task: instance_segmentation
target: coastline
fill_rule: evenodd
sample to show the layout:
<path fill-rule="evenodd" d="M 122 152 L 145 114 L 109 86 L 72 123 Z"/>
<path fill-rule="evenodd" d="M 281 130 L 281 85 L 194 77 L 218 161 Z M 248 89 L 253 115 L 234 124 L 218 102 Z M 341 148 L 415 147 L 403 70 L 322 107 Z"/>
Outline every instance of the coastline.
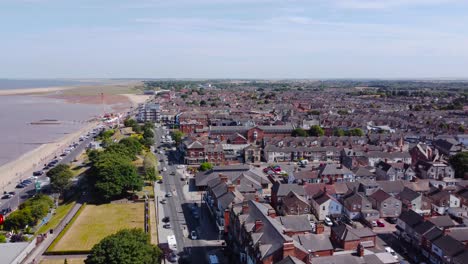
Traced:
<path fill-rule="evenodd" d="M 44 164 L 49 162 L 53 157 L 58 155 L 73 142 L 78 140 L 79 136 L 88 132 L 98 125 L 99 121 L 94 121 L 87 124 L 76 131 L 58 139 L 55 142 L 43 144 L 36 148 L 24 154 L 12 161 L 0 166 L 0 170 L 2 173 L 0 179 L 0 185 L 1 191 L 11 191 L 10 189 L 14 187 L 19 181 L 31 177 L 33 171 L 42 169 Z M 9 187 L 11 184 L 13 187 Z"/>
<path fill-rule="evenodd" d="M 98 125 L 101 121 L 90 121 L 74 132 L 57 139 L 52 143 L 42 144 L 36 148 L 25 153 L 11 161 L 0 166 L 0 191 L 10 191 L 14 190 L 16 184 L 21 180 L 31 177 L 34 171 L 42 169 L 44 164 L 52 160 L 54 156 L 59 156 L 65 148 L 73 142 L 78 140 L 80 136 L 90 131 Z M 104 103 L 111 107 L 113 112 L 127 111 L 131 107 L 135 107 L 151 98 L 147 95 L 129 94 L 118 94 L 126 103 L 121 100 L 116 101 L 110 100 Z M 72 91 L 72 89 L 80 87 L 52 87 L 48 88 L 20 89 L 0 90 L 0 96 L 5 95 L 33 95 L 57 98 L 57 94 L 52 92 L 57 92 L 67 90 Z M 82 100 L 77 100 L 78 95 L 65 95 L 58 97 L 72 104 L 93 104 L 90 100 L 86 100 L 88 96 L 83 96 Z M 117 97 L 116 94 L 111 96 Z"/>

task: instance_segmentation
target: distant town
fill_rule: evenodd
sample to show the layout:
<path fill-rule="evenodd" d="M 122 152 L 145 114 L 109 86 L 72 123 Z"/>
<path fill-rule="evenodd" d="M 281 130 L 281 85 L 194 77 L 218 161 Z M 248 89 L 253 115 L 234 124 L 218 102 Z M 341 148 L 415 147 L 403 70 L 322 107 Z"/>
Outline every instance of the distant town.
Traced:
<path fill-rule="evenodd" d="M 148 96 L 147 101 L 122 113 L 106 114 L 96 126 L 40 171 L 34 172 L 34 177 L 16 187 L 30 192 L 25 199 L 17 202 L 18 208 L 2 206 L 1 223 L 5 229 L 0 235 L 5 241 L 0 248 L 9 254 L 10 263 L 117 263 L 113 250 L 121 249 L 119 241 L 135 243 L 139 256 L 148 255 L 148 261 L 139 259 L 131 263 L 167 263 L 326 264 L 331 263 L 362 264 L 420 263 L 447 264 L 467 264 L 468 258 L 468 81 L 357 80 L 146 80 L 137 85 L 138 93 Z M 46 207 L 32 219 L 23 220 L 27 210 L 34 211 L 38 203 Z M 9 200 L 17 193 L 4 193 L 4 200 Z M 132 252 L 125 252 L 126 260 L 132 259 Z"/>

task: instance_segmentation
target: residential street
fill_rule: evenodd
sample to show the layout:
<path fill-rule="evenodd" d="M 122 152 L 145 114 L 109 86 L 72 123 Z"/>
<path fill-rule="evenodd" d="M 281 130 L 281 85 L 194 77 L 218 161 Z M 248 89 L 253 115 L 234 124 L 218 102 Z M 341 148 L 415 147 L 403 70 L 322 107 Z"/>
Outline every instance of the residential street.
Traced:
<path fill-rule="evenodd" d="M 197 263 L 208 263 L 208 255 L 212 249 L 219 248 L 222 243 L 218 238 L 216 227 L 207 210 L 201 202 L 201 193 L 195 192 L 189 192 L 189 186 L 184 178 L 186 176 L 185 169 L 181 168 L 177 168 L 179 164 L 179 159 L 175 151 L 164 151 L 164 155 L 158 152 L 164 148 L 157 148 L 168 144 L 161 143 L 161 135 L 166 132 L 160 128 L 156 130 L 156 137 L 155 148 L 157 152 L 156 156 L 160 161 L 159 168 L 162 172 L 163 178 L 163 184 L 155 183 L 155 195 L 157 202 L 159 224 L 158 229 L 159 243 L 163 244 L 167 243 L 167 236 L 174 235 L 177 242 L 177 252 L 179 256 L 204 256 L 197 259 Z M 161 226 L 165 223 L 160 222 L 164 216 L 170 216 L 171 229 L 166 229 Z M 194 240 L 190 238 L 191 231 L 195 231 L 198 237 Z M 173 197 L 165 197 L 168 192 L 172 193 Z M 162 199 L 167 199 L 165 204 L 160 203 Z M 196 217 L 194 211 L 198 211 L 198 217 Z M 163 171 L 165 167 L 166 171 Z"/>

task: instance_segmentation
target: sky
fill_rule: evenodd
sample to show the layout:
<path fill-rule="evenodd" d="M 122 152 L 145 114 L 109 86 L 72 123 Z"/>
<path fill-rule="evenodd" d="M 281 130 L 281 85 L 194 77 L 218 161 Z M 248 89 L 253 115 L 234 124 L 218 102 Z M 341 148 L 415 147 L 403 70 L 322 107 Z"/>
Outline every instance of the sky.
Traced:
<path fill-rule="evenodd" d="M 378 78 L 383 79 L 406 78 L 468 78 L 468 0 L 160 0 L 0 0 L 0 78 L 308 78 L 315 79 L 338 78 Z"/>

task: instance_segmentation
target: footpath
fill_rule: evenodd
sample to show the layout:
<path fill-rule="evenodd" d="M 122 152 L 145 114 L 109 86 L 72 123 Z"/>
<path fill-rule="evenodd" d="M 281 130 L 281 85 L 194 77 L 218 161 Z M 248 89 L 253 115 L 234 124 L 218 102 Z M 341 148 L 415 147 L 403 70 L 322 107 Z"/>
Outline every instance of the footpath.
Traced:
<path fill-rule="evenodd" d="M 47 234 L 47 237 L 41 243 L 37 245 L 31 253 L 23 260 L 22 264 L 35 264 L 40 263 L 41 258 L 44 253 L 49 247 L 55 239 L 63 230 L 69 223 L 73 218 L 82 206 L 82 202 L 77 202 L 68 213 L 58 226 L 53 230 L 53 234 Z"/>

